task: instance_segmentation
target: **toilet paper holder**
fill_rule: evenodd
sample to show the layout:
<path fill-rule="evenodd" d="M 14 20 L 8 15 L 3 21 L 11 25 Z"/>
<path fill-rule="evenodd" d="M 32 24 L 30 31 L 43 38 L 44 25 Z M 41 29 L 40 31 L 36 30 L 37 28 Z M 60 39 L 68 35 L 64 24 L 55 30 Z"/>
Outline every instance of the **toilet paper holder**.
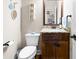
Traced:
<path fill-rule="evenodd" d="M 10 41 L 7 42 L 2 45 L 5 46 L 9 46 L 9 44 L 8 44 Z"/>
<path fill-rule="evenodd" d="M 3 46 L 9 46 L 13 44 L 15 42 L 13 41 L 9 41 L 5 43 L 4 42 Z"/>

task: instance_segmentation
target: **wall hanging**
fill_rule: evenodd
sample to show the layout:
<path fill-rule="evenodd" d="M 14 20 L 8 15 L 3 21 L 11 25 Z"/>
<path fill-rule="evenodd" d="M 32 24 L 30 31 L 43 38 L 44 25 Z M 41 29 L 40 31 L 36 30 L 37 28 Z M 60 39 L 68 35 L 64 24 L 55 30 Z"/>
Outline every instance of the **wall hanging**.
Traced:
<path fill-rule="evenodd" d="M 17 1 L 15 0 L 9 0 L 9 4 L 8 7 L 11 12 L 11 17 L 13 20 L 16 19 L 17 15 L 17 13 L 15 9 L 16 7 Z"/>
<path fill-rule="evenodd" d="M 14 9 L 11 13 L 11 16 L 13 20 L 16 19 L 17 15 L 16 9 L 15 11 Z"/>

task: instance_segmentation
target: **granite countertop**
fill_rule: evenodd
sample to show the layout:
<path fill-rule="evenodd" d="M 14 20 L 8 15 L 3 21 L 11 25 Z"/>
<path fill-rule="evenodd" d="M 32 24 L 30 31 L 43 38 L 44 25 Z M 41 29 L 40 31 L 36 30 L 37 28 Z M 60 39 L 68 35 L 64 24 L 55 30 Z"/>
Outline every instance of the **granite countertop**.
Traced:
<path fill-rule="evenodd" d="M 47 33 L 56 32 L 63 32 L 68 33 L 68 31 L 67 31 L 62 28 L 63 29 L 57 28 L 52 29 L 54 28 L 44 28 L 40 31 L 43 32 L 49 32 Z"/>

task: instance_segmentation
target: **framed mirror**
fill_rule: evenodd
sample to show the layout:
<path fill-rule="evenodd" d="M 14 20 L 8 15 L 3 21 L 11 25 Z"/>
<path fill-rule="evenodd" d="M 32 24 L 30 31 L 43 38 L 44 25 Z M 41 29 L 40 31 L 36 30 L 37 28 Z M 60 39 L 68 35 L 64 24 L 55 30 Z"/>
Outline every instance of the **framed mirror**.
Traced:
<path fill-rule="evenodd" d="M 63 10 L 63 0 L 43 0 L 43 6 L 44 10 L 43 8 L 43 14 L 44 18 L 43 19 L 43 24 L 46 25 L 57 25 L 62 24 Z"/>

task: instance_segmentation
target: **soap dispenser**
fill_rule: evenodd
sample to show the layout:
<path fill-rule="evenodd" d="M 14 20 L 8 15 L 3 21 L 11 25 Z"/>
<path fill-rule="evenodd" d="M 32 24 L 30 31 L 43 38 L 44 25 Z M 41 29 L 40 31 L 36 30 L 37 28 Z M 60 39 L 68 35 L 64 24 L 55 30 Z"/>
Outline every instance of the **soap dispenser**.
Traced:
<path fill-rule="evenodd" d="M 62 29 L 62 24 L 61 25 L 60 23 L 59 28 Z"/>

